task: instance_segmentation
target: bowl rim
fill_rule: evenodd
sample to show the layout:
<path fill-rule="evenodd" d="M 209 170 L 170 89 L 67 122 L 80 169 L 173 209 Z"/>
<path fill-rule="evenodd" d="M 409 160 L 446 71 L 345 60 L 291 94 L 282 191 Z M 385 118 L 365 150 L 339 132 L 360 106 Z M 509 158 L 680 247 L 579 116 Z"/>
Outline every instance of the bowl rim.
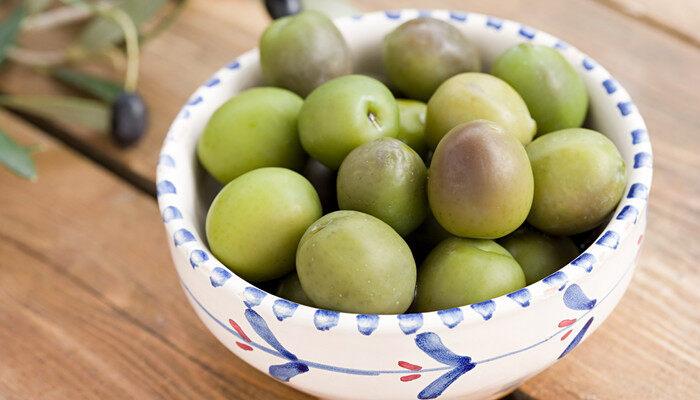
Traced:
<path fill-rule="evenodd" d="M 650 140 L 645 123 L 628 93 L 606 69 L 586 54 L 555 36 L 515 21 L 478 13 L 440 9 L 409 9 L 376 11 L 334 19 L 334 23 L 339 26 L 357 23 L 369 19 L 383 18 L 394 23 L 402 23 L 415 18 L 428 15 L 455 24 L 461 24 L 476 20 L 485 22 L 481 29 L 514 30 L 519 41 L 548 45 L 560 51 L 570 62 L 573 57 L 580 62 L 573 65 L 580 74 L 591 74 L 613 100 L 624 122 L 624 128 L 631 137 L 629 144 L 632 156 L 624 160 L 629 174 L 622 198 L 599 236 L 573 260 L 550 276 L 510 293 L 481 302 L 437 311 L 395 314 L 371 314 L 383 318 L 400 318 L 405 315 L 441 316 L 446 312 L 460 310 L 465 323 L 489 320 L 479 309 L 484 306 L 500 304 L 499 316 L 523 309 L 523 300 L 529 305 L 553 296 L 561 285 L 578 283 L 606 261 L 628 237 L 636 224 L 645 215 L 653 171 L 653 155 Z M 308 313 L 329 312 L 337 314 L 339 318 L 358 318 L 367 314 L 333 311 L 294 303 L 266 291 L 240 277 L 231 271 L 212 254 L 204 240 L 198 237 L 194 211 L 186 214 L 194 216 L 188 219 L 180 210 L 186 209 L 183 199 L 169 180 L 178 173 L 178 168 L 192 169 L 197 163 L 194 155 L 173 158 L 171 148 L 177 145 L 176 132 L 203 99 L 203 94 L 220 81 L 219 76 L 238 72 L 244 68 L 259 68 L 259 51 L 255 48 L 244 53 L 219 70 L 194 92 L 170 126 L 159 155 L 156 177 L 157 200 L 171 247 L 217 289 L 227 291 L 246 302 L 247 290 L 252 289 L 266 297 L 294 304 L 298 311 L 304 310 Z M 200 258 L 196 266 L 192 260 L 193 253 L 198 252 Z M 644 154 L 641 167 L 637 167 L 637 157 Z M 350 329 L 349 324 L 338 324 L 337 329 Z M 215 279 L 225 278 L 221 284 L 215 284 Z"/>

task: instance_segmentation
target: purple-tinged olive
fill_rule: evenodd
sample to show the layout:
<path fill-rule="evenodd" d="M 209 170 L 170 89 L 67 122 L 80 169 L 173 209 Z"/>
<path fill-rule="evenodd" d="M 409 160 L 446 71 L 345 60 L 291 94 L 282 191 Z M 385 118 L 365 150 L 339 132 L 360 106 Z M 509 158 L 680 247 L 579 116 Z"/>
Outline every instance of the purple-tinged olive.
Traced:
<path fill-rule="evenodd" d="M 147 130 L 148 122 L 148 109 L 143 99 L 138 93 L 132 92 L 122 92 L 112 105 L 111 130 L 111 136 L 116 143 L 123 147 L 127 147 L 134 144 L 142 138 Z"/>
<path fill-rule="evenodd" d="M 533 175 L 525 149 L 515 136 L 506 132 L 498 125 L 490 121 L 479 120 L 456 126 L 440 142 L 436 149 L 429 169 L 428 188 L 428 195 L 430 207 L 436 219 L 448 232 L 461 237 L 492 239 L 502 237 L 518 228 L 526 220 L 533 198 Z"/>

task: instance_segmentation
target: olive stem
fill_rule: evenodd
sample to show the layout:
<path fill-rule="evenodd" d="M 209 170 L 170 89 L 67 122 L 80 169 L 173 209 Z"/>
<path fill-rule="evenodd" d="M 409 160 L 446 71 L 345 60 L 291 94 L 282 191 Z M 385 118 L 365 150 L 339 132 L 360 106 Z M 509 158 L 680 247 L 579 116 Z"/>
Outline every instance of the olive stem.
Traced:
<path fill-rule="evenodd" d="M 89 10 L 93 10 L 100 15 L 111 19 L 119 26 L 123 33 L 126 46 L 127 65 L 124 82 L 124 90 L 131 92 L 135 91 L 138 83 L 139 61 L 139 34 L 138 29 L 130 16 L 123 10 L 109 3 L 89 4 L 82 0 L 61 0 L 64 4 L 73 5 L 78 5 Z"/>
<path fill-rule="evenodd" d="M 129 15 L 121 9 L 116 7 L 112 7 L 105 11 L 97 11 L 110 18 L 119 25 L 123 32 L 126 46 L 127 65 L 124 83 L 124 87 L 126 91 L 135 92 L 138 81 L 140 56 L 139 51 L 139 38 L 138 29 Z"/>
<path fill-rule="evenodd" d="M 150 31 L 145 33 L 141 35 L 141 42 L 142 44 L 151 39 L 155 37 L 167 29 L 171 26 L 181 13 L 188 2 L 188 0 L 176 0 L 176 4 L 172 10 L 169 13 L 162 17 L 155 27 L 153 27 Z"/>

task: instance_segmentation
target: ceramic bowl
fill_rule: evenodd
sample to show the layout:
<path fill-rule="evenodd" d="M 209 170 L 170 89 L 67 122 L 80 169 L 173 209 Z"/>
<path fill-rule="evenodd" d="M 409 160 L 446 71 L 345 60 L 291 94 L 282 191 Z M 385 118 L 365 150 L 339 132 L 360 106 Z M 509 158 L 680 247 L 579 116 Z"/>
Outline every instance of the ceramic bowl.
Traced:
<path fill-rule="evenodd" d="M 157 194 L 173 260 L 187 299 L 208 329 L 234 354 L 261 371 L 304 392 L 328 399 L 484 399 L 502 396 L 569 353 L 605 320 L 622 296 L 630 282 L 645 228 L 647 199 L 652 177 L 652 152 L 645 125 L 627 92 L 600 64 L 556 37 L 516 22 L 473 13 L 442 11 L 401 10 L 372 13 L 336 20 L 353 53 L 356 72 L 382 77 L 381 46 L 383 36 L 401 23 L 421 15 L 429 15 L 452 23 L 478 45 L 485 60 L 485 71 L 495 56 L 517 43 L 530 42 L 556 48 L 572 63 L 585 81 L 590 97 L 589 126 L 606 134 L 617 145 L 627 165 L 628 182 L 623 199 L 597 241 L 564 268 L 541 281 L 510 294 L 476 304 L 434 312 L 396 315 L 349 314 L 303 306 L 277 297 L 232 274 L 207 248 L 203 226 L 211 195 L 194 153 L 197 140 L 213 110 L 241 90 L 262 84 L 257 50 L 249 51 L 218 71 L 194 93 L 173 123 L 165 140 L 157 169 Z"/>

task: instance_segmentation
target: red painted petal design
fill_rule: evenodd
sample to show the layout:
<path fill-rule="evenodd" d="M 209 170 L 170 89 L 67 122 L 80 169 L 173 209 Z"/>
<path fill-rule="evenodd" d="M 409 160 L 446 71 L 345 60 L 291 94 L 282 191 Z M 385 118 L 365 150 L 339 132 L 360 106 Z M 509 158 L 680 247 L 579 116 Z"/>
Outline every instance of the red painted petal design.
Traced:
<path fill-rule="evenodd" d="M 251 339 L 248 337 L 237 323 L 231 319 L 229 319 L 229 323 L 233 328 L 241 337 L 241 338 L 247 342 L 251 342 Z"/>
<path fill-rule="evenodd" d="M 408 370 L 414 371 L 418 371 L 422 369 L 422 367 L 418 365 L 413 364 L 403 361 L 399 361 L 398 364 L 399 366 Z"/>
<path fill-rule="evenodd" d="M 236 345 L 240 348 L 247 351 L 252 351 L 253 349 L 252 347 L 246 344 L 236 341 Z"/>
<path fill-rule="evenodd" d="M 406 375 L 401 377 L 400 380 L 403 382 L 408 382 L 419 378 L 422 376 L 419 374 L 412 374 L 410 375 Z"/>
<path fill-rule="evenodd" d="M 560 340 L 562 341 L 564 340 L 571 334 L 572 330 L 568 330 L 561 338 Z"/>
<path fill-rule="evenodd" d="M 562 327 L 561 328 L 569 326 L 576 322 L 576 319 L 564 319 L 566 320 L 562 320 L 558 325 L 558 327 Z"/>

